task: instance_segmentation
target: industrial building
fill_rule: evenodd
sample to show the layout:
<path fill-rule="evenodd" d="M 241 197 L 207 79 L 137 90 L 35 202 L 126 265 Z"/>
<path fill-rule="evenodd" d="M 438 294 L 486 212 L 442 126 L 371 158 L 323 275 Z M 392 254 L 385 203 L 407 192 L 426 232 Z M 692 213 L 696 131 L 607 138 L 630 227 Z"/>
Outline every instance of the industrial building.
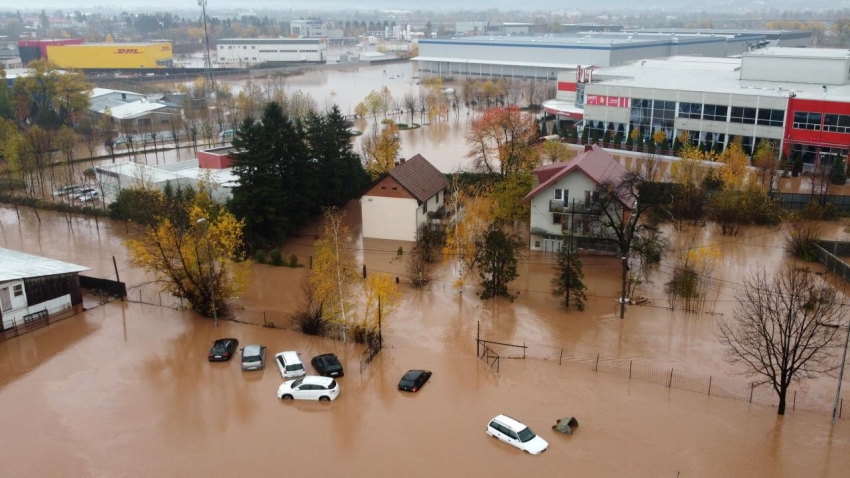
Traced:
<path fill-rule="evenodd" d="M 555 79 L 558 73 L 564 71 L 574 71 L 578 65 L 593 65 L 602 67 L 622 65 L 635 60 L 683 55 L 722 57 L 740 55 L 765 38 L 764 36 L 747 34 L 711 35 L 630 34 L 623 33 L 585 33 L 580 35 L 538 36 L 506 36 L 470 37 L 459 39 L 423 39 L 419 41 L 419 56 L 413 59 L 418 62 L 421 77 L 438 76 L 443 77 L 466 76 Z"/>
<path fill-rule="evenodd" d="M 327 57 L 327 44 L 325 39 L 319 38 L 255 38 L 253 39 L 224 39 L 218 40 L 216 58 L 219 64 L 242 65 L 261 63 L 312 62 L 324 62 Z"/>
<path fill-rule="evenodd" d="M 24 68 L 19 52 L 17 44 L 13 42 L 0 42 L 0 65 L 4 70 Z"/>
<path fill-rule="evenodd" d="M 173 55 L 171 42 L 152 42 L 150 43 L 98 43 L 55 45 L 46 45 L 47 58 L 61 68 L 76 69 L 99 69 L 103 70 L 122 69 L 151 69 L 171 67 L 173 63 Z"/>
<path fill-rule="evenodd" d="M 290 22 L 290 32 L 292 36 L 302 38 L 340 38 L 344 35 L 342 29 L 334 29 L 334 23 L 321 20 L 294 20 Z"/>
<path fill-rule="evenodd" d="M 634 34 L 659 34 L 682 35 L 727 35 L 746 34 L 763 36 L 766 41 L 765 46 L 778 47 L 803 47 L 807 48 L 812 46 L 812 32 L 803 30 L 746 30 L 724 29 L 676 28 L 642 28 L 638 29 L 622 29 L 623 32 Z"/>
<path fill-rule="evenodd" d="M 232 190 L 238 183 L 238 177 L 232 171 L 231 163 L 234 147 L 229 146 L 198 151 L 198 159 L 158 165 L 151 165 L 129 161 L 120 163 L 102 165 L 95 167 L 95 173 L 103 192 L 103 200 L 106 205 L 116 200 L 121 190 L 148 187 L 163 191 L 168 183 L 173 187 L 191 187 L 198 191 L 201 182 L 209 181 L 212 185 L 211 198 L 219 203 L 224 203 L 232 197 Z"/>
<path fill-rule="evenodd" d="M 776 47 L 750 51 L 737 58 L 678 57 L 643 60 L 624 66 L 596 69 L 579 69 L 579 74 L 563 73 L 559 75 L 557 99 L 543 104 L 549 113 L 583 119 L 583 126 L 627 135 L 635 128 L 647 139 L 653 131 L 664 130 L 670 139 L 686 131 L 692 143 L 715 149 L 723 148 L 734 138 L 739 138 L 749 155 L 761 139 L 770 141 L 790 158 L 801 156 L 809 169 L 816 164 L 829 164 L 836 155 L 846 156 L 850 147 L 850 49 L 813 49 Z"/>
<path fill-rule="evenodd" d="M 73 38 L 71 39 L 51 39 L 29 40 L 22 40 L 18 42 L 18 47 L 23 65 L 28 65 L 31 61 L 44 58 L 47 58 L 47 46 L 74 45 L 79 45 L 83 43 L 83 38 Z"/>

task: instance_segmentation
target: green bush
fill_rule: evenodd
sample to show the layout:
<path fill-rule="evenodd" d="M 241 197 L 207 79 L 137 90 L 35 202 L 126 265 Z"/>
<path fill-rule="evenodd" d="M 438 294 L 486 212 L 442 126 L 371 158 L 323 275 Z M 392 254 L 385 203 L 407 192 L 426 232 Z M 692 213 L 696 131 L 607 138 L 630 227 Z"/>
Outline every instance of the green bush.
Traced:
<path fill-rule="evenodd" d="M 292 268 L 296 268 L 302 266 L 298 263 L 298 259 L 297 256 L 293 254 L 293 255 L 290 256 L 288 266 Z"/>
<path fill-rule="evenodd" d="M 270 252 L 270 259 L 271 263 L 275 266 L 283 266 L 284 264 L 283 257 L 281 253 L 278 249 L 275 249 Z"/>
<path fill-rule="evenodd" d="M 402 246 L 399 246 L 397 250 L 397 255 L 399 256 L 403 255 L 404 251 Z"/>
<path fill-rule="evenodd" d="M 264 264 L 266 262 L 266 258 L 265 253 L 261 250 L 257 250 L 255 253 L 254 258 L 256 262 L 260 264 Z"/>

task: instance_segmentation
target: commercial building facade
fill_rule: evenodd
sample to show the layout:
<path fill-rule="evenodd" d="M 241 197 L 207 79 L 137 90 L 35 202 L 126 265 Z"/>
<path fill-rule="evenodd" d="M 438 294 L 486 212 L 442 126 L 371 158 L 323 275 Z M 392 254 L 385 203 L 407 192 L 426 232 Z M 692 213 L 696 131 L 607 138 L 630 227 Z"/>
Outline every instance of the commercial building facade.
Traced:
<path fill-rule="evenodd" d="M 168 42 L 154 42 L 152 43 L 104 43 L 53 45 L 46 45 L 47 58 L 61 68 L 76 69 L 101 69 L 105 70 L 120 69 L 150 69 L 171 67 L 173 63 L 172 45 Z"/>
<path fill-rule="evenodd" d="M 636 128 L 645 139 L 655 131 L 664 130 L 669 140 L 686 131 L 691 142 L 716 150 L 724 148 L 736 137 L 749 155 L 760 140 L 768 140 L 791 159 L 799 155 L 808 165 L 827 164 L 838 155 L 847 156 L 850 143 L 850 50 L 785 48 L 756 49 L 737 58 L 675 57 L 663 60 L 643 60 L 627 66 L 582 71 L 580 77 L 564 73 L 558 78 L 559 109 L 567 111 L 572 97 L 572 111 L 583 120 L 583 127 L 627 135 Z M 554 105 L 547 101 L 550 112 Z"/>
<path fill-rule="evenodd" d="M 83 43 L 83 38 L 74 38 L 72 39 L 51 39 L 29 40 L 23 40 L 18 42 L 18 47 L 23 65 L 28 65 L 31 61 L 43 58 L 47 58 L 47 46 L 74 45 L 79 45 Z"/>
<path fill-rule="evenodd" d="M 216 51 L 216 61 L 223 64 L 241 65 L 270 62 L 324 62 L 327 57 L 327 44 L 325 39 L 319 38 L 257 38 L 255 39 L 222 39 L 217 42 Z"/>

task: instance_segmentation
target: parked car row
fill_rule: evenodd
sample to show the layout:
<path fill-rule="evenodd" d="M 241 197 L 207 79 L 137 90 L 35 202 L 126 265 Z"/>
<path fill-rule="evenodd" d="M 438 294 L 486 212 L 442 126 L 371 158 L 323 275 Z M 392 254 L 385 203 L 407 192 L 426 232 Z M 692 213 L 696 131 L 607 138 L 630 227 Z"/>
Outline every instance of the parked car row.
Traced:
<path fill-rule="evenodd" d="M 277 397 L 282 400 L 306 400 L 333 401 L 339 397 L 340 387 L 335 378 L 344 377 L 344 369 L 336 355 L 332 353 L 321 354 L 312 358 L 311 363 L 320 376 L 308 375 L 297 351 L 286 351 L 275 354 L 275 361 L 281 374 L 284 379 L 300 377 L 296 379 L 286 381 L 278 387 Z M 534 433 L 530 428 L 521 422 L 506 415 L 499 415 L 490 420 L 486 429 L 486 434 L 533 455 L 539 455 L 548 449 L 548 442 Z M 241 368 L 245 371 L 260 370 L 265 369 L 266 347 L 257 343 L 242 348 Z M 224 338 L 214 341 L 208 356 L 209 361 L 229 361 L 235 354 L 239 344 L 236 338 Z M 432 376 L 432 372 L 427 370 L 409 370 L 402 377 L 397 387 L 399 391 L 418 392 Z"/>

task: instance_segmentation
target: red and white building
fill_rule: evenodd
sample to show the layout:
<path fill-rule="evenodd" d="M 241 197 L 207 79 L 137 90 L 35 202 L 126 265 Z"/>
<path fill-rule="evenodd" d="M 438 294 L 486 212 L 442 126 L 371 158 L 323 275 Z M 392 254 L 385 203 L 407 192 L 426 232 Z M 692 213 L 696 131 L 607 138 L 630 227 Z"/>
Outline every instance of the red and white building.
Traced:
<path fill-rule="evenodd" d="M 558 76 L 558 98 L 543 104 L 547 111 L 564 117 L 583 118 L 582 126 L 627 135 L 636 128 L 647 139 L 653 131 L 664 130 L 670 140 L 686 130 L 693 144 L 701 143 L 716 149 L 724 147 L 736 137 L 741 139 L 744 149 L 749 152 L 762 140 L 769 141 L 791 159 L 798 155 L 809 165 L 828 163 L 837 155 L 846 156 L 850 147 L 850 49 L 764 48 L 745 53 L 739 58 L 679 57 L 641 60 L 625 66 L 606 68 L 587 68 Z"/>

